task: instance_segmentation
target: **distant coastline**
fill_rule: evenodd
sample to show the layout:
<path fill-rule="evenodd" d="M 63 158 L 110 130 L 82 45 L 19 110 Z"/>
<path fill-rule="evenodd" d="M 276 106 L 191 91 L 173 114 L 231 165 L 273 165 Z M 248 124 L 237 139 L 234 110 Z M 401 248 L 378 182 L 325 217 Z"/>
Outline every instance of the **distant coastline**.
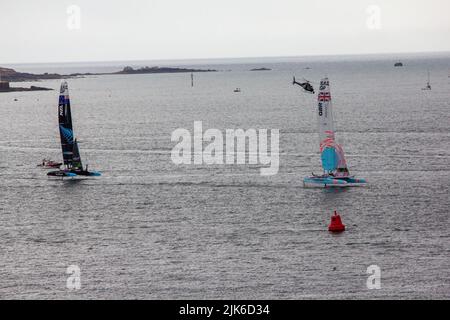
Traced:
<path fill-rule="evenodd" d="M 271 71 L 272 69 L 264 67 L 260 68 L 256 68 L 249 70 L 252 71 Z"/>
<path fill-rule="evenodd" d="M 47 73 L 37 74 L 21 72 L 18 72 L 13 69 L 0 67 L 0 72 L 1 80 L 8 82 L 39 81 L 37 80 L 51 80 L 58 79 L 79 77 L 84 76 L 107 75 L 137 74 L 148 74 L 175 73 L 187 73 L 210 72 L 215 72 L 218 70 L 208 69 L 196 69 L 186 68 L 164 67 L 148 67 L 148 66 L 137 69 L 127 66 L 120 71 L 107 73 L 77 73 L 69 74 L 65 75 L 56 73 Z"/>
<path fill-rule="evenodd" d="M 137 69 L 133 69 L 132 67 L 127 66 L 121 71 L 110 73 L 108 74 L 142 74 L 165 73 L 182 73 L 213 72 L 217 72 L 217 70 L 209 69 L 196 69 L 184 68 L 162 67 L 148 67 L 148 66 Z"/>
<path fill-rule="evenodd" d="M 6 87 L 0 85 L 0 93 L 5 92 L 12 92 L 31 91 L 50 91 L 54 89 L 49 88 L 34 86 L 30 86 L 29 88 L 21 87 L 10 87 L 9 85 Z"/>

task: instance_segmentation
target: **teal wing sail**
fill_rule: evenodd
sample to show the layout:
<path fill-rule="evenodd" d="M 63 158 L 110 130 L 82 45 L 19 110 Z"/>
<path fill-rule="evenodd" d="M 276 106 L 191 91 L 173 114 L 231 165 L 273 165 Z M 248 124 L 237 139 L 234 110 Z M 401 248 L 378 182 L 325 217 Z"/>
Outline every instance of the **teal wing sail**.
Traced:
<path fill-rule="evenodd" d="M 338 160 L 335 149 L 333 148 L 326 148 L 322 151 L 321 158 L 322 162 L 322 166 L 325 171 L 332 171 L 336 170 L 338 162 Z"/>

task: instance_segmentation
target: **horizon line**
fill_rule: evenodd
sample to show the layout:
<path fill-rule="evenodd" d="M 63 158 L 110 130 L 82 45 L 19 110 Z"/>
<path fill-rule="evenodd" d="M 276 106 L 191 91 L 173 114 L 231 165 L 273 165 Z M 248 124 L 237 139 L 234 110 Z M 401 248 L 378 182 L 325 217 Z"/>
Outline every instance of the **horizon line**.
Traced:
<path fill-rule="evenodd" d="M 279 56 L 275 55 L 271 56 L 243 56 L 225 57 L 183 58 L 173 58 L 165 59 L 161 58 L 145 59 L 127 59 L 119 60 L 115 59 L 109 60 L 100 60 L 56 61 L 21 62 L 1 62 L 0 65 L 19 65 L 42 64 L 64 64 L 87 63 L 103 63 L 126 62 L 135 62 L 168 61 L 191 61 L 214 60 L 227 60 L 250 59 L 271 59 L 282 58 L 287 59 L 291 58 L 314 57 L 326 57 L 361 56 L 375 56 L 388 55 L 427 54 L 450 54 L 450 50 L 445 50 L 441 51 L 409 51 L 393 52 L 349 53 L 327 54 L 315 54 L 293 55 Z"/>

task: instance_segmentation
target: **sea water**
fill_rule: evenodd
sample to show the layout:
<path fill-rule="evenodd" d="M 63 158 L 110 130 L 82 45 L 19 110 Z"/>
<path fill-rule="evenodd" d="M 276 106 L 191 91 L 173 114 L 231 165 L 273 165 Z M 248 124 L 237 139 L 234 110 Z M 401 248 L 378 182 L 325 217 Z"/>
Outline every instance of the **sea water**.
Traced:
<path fill-rule="evenodd" d="M 218 69 L 217 73 L 195 73 L 192 88 L 190 74 L 156 74 L 88 76 L 68 80 L 75 134 L 78 139 L 83 163 L 103 174 L 100 178 L 81 180 L 52 180 L 37 166 L 43 158 L 61 159 L 57 118 L 57 107 L 60 81 L 42 81 L 37 85 L 56 89 L 52 91 L 0 93 L 0 298 L 135 298 L 188 299 L 365 298 L 450 298 L 449 196 L 450 176 L 450 54 L 423 55 L 315 57 L 161 62 L 125 62 L 4 66 L 27 72 L 114 72 L 129 64 L 135 67 L 161 65 Z M 279 172 L 272 176 L 261 176 L 259 165 L 176 165 L 171 160 L 171 133 L 178 128 L 192 129 L 195 121 L 202 121 L 204 128 L 229 129 L 280 129 Z M 329 76 L 338 141 L 343 145 L 351 173 L 369 181 L 368 187 L 345 189 L 304 189 L 301 181 L 312 172 L 321 173 L 316 113 L 317 98 L 292 85 L 292 76 L 309 80 L 317 91 L 320 78 Z M 337 235 L 328 233 L 327 226 L 334 209 L 340 213 L 347 231 Z M 367 282 L 374 265 L 380 270 L 380 289 L 368 289 Z M 76 270 L 80 286 L 70 287 L 71 270 Z M 431 91 L 420 90 L 426 85 L 428 69 L 431 75 Z M 265 66 L 272 71 L 249 71 Z M 405 67 L 393 67 L 398 58 Z"/>

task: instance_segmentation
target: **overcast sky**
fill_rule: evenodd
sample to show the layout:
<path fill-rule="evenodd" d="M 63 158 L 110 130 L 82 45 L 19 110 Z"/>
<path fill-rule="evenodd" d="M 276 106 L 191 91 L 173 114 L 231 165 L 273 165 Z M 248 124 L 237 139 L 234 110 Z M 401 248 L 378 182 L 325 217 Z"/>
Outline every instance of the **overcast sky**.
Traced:
<path fill-rule="evenodd" d="M 21 0 L 0 0 L 0 63 L 90 61 L 172 59 L 315 55 L 404 52 L 450 51 L 450 0 L 307 0 L 119 0 L 41 0 L 37 1 Z"/>

